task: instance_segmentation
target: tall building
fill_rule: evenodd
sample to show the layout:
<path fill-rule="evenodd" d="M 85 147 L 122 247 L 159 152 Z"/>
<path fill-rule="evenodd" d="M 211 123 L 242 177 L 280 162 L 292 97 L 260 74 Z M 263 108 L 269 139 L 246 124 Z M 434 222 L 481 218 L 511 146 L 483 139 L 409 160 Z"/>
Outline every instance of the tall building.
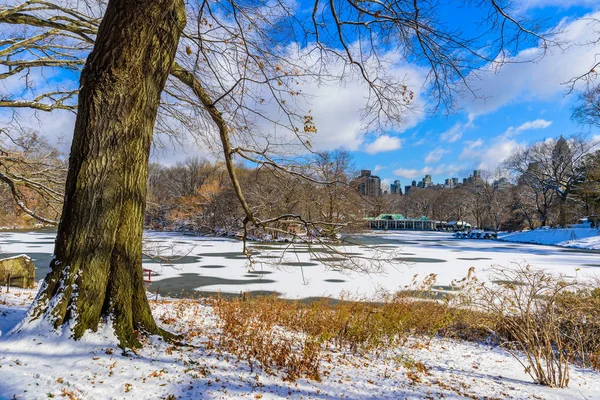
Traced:
<path fill-rule="evenodd" d="M 402 189 L 400 180 L 395 180 L 390 186 L 390 193 L 393 194 L 397 194 L 402 195 Z"/>
<path fill-rule="evenodd" d="M 360 176 L 357 178 L 358 186 L 358 190 L 360 194 L 367 196 L 379 196 L 382 194 L 381 185 L 381 181 L 380 177 L 371 174 L 371 170 L 361 170 Z"/>
<path fill-rule="evenodd" d="M 501 178 L 493 182 L 493 188 L 499 191 L 504 191 L 508 190 L 512 186 L 508 179 L 504 177 Z"/>
<path fill-rule="evenodd" d="M 433 185 L 432 180 L 432 176 L 430 175 L 425 175 L 425 176 L 417 185 L 418 187 L 423 188 L 427 188 L 432 186 Z"/>
<path fill-rule="evenodd" d="M 431 187 L 433 185 L 432 180 L 432 176 L 427 174 L 423 180 L 423 184 L 425 188 Z"/>
<path fill-rule="evenodd" d="M 417 187 L 417 183 L 414 179 L 411 184 L 412 185 L 406 185 L 405 188 L 404 194 L 407 195 L 411 192 L 413 188 Z"/>
<path fill-rule="evenodd" d="M 481 174 L 481 170 L 476 169 L 469 176 L 460 180 L 456 177 L 450 178 L 445 178 L 443 184 L 437 184 L 433 183 L 431 175 L 425 175 L 421 181 L 412 181 L 412 186 L 405 186 L 404 194 L 406 195 L 410 193 L 415 187 L 422 188 L 449 189 L 460 187 L 464 185 L 475 184 L 481 184 L 485 182 Z M 501 178 L 493 183 L 494 187 L 500 190 L 507 190 L 512 184 L 505 178 Z M 560 151 L 556 151 L 557 155 Z"/>
<path fill-rule="evenodd" d="M 481 170 L 473 170 L 473 172 L 468 178 L 464 178 L 463 180 L 463 184 L 474 183 L 479 182 L 482 180 L 481 175 Z"/>

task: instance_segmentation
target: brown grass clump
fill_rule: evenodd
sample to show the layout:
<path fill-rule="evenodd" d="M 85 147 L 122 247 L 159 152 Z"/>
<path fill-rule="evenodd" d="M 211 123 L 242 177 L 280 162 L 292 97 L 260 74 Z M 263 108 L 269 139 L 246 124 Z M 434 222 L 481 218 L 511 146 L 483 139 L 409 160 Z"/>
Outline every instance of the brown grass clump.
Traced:
<path fill-rule="evenodd" d="M 569 382 L 569 365 L 573 363 L 598 369 L 600 356 L 600 289 L 578 283 L 575 279 L 569 279 L 532 268 L 528 265 L 517 265 L 510 268 L 496 268 L 491 271 L 492 285 L 476 284 L 471 287 L 467 304 L 481 311 L 482 318 L 479 324 L 495 335 L 502 346 L 506 348 L 523 366 L 526 372 L 538 383 L 546 386 L 567 387 Z"/>
<path fill-rule="evenodd" d="M 358 353 L 383 349 L 402 343 L 411 335 L 433 336 L 441 332 L 454 333 L 462 326 L 470 326 L 465 317 L 472 312 L 452 309 L 445 303 L 411 299 L 405 293 L 384 297 L 377 303 L 356 301 L 323 299 L 310 302 L 294 302 L 271 297 L 260 297 L 236 299 L 216 299 L 213 304 L 221 322 L 218 346 L 236 355 L 247 362 L 251 368 L 257 363 L 270 374 L 280 369 L 287 379 L 293 380 L 303 376 L 319 380 L 319 367 L 322 351 L 329 347 Z"/>
<path fill-rule="evenodd" d="M 478 342 L 485 341 L 499 344 L 511 352 L 535 381 L 543 385 L 565 387 L 569 382 L 569 366 L 575 364 L 600 369 L 600 290 L 597 285 L 583 285 L 524 265 L 505 269 L 497 268 L 491 271 L 491 283 L 480 283 L 472 272 L 463 280 L 453 283 L 455 296 L 431 299 L 432 279 L 424 289 L 380 295 L 375 302 L 348 298 L 339 300 L 321 299 L 308 302 L 283 300 L 273 296 L 230 298 L 219 297 L 204 301 L 212 305 L 216 314 L 218 327 L 208 337 L 207 348 L 220 352 L 227 352 L 248 363 L 251 369 L 258 367 L 271 374 L 282 373 L 285 379 L 294 380 L 303 377 L 320 380 L 320 362 L 331 359 L 323 355 L 325 350 L 347 351 L 357 354 L 382 351 L 391 347 L 405 344 L 410 336 L 430 338 L 436 335 Z M 186 305 L 159 319 L 165 323 L 176 323 L 187 313 L 195 314 Z M 203 335 L 198 329 L 189 329 L 184 336 L 188 339 Z M 422 374 L 417 365 L 407 364 L 406 368 L 413 374 Z"/>
<path fill-rule="evenodd" d="M 213 303 L 220 318 L 222 332 L 218 339 L 217 345 L 220 349 L 229 351 L 248 363 L 252 371 L 256 362 L 268 373 L 273 374 L 280 369 L 285 375 L 284 379 L 293 380 L 303 376 L 316 380 L 320 380 L 319 366 L 321 351 L 321 345 L 313 338 L 300 332 L 285 331 L 278 326 L 281 321 L 286 309 L 281 302 L 264 298 L 260 298 L 248 302 L 240 300 L 227 300 L 220 298 Z"/>

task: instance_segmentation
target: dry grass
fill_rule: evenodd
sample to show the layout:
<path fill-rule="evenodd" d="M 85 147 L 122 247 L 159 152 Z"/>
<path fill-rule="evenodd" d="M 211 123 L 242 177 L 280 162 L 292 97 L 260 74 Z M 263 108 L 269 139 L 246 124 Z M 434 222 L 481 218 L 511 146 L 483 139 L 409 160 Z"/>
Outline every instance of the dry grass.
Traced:
<path fill-rule="evenodd" d="M 600 369 L 600 289 L 547 275 L 542 271 L 525 268 L 500 271 L 495 284 L 480 284 L 472 274 L 455 286 L 462 294 L 452 298 L 432 300 L 419 297 L 419 291 L 408 291 L 380 296 L 376 302 L 348 298 L 340 300 L 322 299 L 309 302 L 283 300 L 273 296 L 244 296 L 232 298 L 219 297 L 203 300 L 202 304 L 211 304 L 215 313 L 216 327 L 204 332 L 205 326 L 194 318 L 186 318 L 197 314 L 198 301 L 178 301 L 176 307 L 158 319 L 163 323 L 174 327 L 181 321 L 188 321 L 189 326 L 179 326 L 185 342 L 200 337 L 207 337 L 206 348 L 227 358 L 233 355 L 254 369 L 258 367 L 270 374 L 281 374 L 283 378 L 292 381 L 302 377 L 321 380 L 320 363 L 328 359 L 327 350 L 348 351 L 357 354 L 383 351 L 393 346 L 405 345 L 410 337 L 430 338 L 438 336 L 478 342 L 492 342 L 501 345 L 511 352 L 538 383 L 551 386 L 568 386 L 569 365 L 574 364 Z M 421 373 L 418 363 L 404 366 L 413 374 Z"/>
<path fill-rule="evenodd" d="M 570 363 L 600 369 L 600 289 L 579 283 L 574 279 L 569 279 L 523 265 L 515 265 L 510 268 L 496 268 L 491 271 L 491 278 L 496 284 L 488 285 L 474 281 L 470 288 L 466 293 L 466 305 L 482 311 L 478 325 L 484 327 L 497 338 L 498 342 L 510 352 L 523 365 L 524 369 L 537 383 L 549 386 L 568 387 Z"/>
<path fill-rule="evenodd" d="M 452 335 L 465 331 L 472 326 L 474 312 L 451 308 L 447 304 L 433 301 L 416 301 L 403 293 L 385 297 L 376 303 L 349 300 L 335 301 L 328 299 L 318 300 L 307 303 L 282 300 L 275 297 L 261 297 L 234 299 L 217 298 L 213 304 L 221 322 L 218 347 L 237 355 L 252 367 L 257 363 L 268 372 L 282 371 L 286 379 L 292 380 L 303 377 L 320 380 L 319 365 L 323 351 L 328 348 L 350 351 L 355 353 L 382 350 L 394 345 L 401 345 L 408 337 L 415 335 L 431 337 L 441 333 Z"/>

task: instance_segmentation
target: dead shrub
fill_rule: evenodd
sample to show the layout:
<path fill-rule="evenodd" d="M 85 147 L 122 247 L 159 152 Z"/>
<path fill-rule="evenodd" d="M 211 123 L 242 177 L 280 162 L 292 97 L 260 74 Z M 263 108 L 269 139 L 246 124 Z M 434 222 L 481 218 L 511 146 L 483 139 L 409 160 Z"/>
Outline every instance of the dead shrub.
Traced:
<path fill-rule="evenodd" d="M 600 348 L 599 344 L 600 322 L 600 297 L 599 292 L 576 282 L 576 280 L 554 275 L 531 267 L 516 264 L 512 267 L 504 269 L 496 266 L 491 272 L 490 277 L 493 283 L 488 285 L 474 281 L 467 292 L 468 304 L 483 312 L 481 322 L 482 326 L 497 337 L 500 342 L 523 366 L 525 370 L 537 383 L 548 386 L 565 387 L 569 384 L 569 363 L 575 362 L 596 367 Z"/>
<path fill-rule="evenodd" d="M 321 352 L 321 345 L 312 338 L 297 332 L 285 331 L 276 325 L 283 310 L 280 304 L 267 302 L 251 302 L 219 298 L 214 303 L 221 322 L 220 327 L 222 332 L 218 339 L 218 345 L 221 349 L 229 351 L 248 363 L 252 372 L 256 362 L 268 373 L 274 374 L 278 370 L 283 372 L 286 380 L 293 380 L 304 376 L 311 379 L 320 380 L 319 367 Z"/>
<path fill-rule="evenodd" d="M 270 374 L 282 373 L 285 379 L 292 380 L 302 377 L 320 380 L 319 366 L 325 350 L 332 349 L 357 353 L 384 350 L 392 346 L 403 345 L 410 336 L 432 337 L 436 335 L 478 342 L 484 341 L 502 345 L 510 351 L 537 383 L 552 386 L 567 386 L 569 379 L 569 363 L 600 369 L 600 288 L 600 282 L 588 286 L 529 267 L 520 265 L 507 269 L 495 268 L 491 274 L 492 285 L 477 281 L 473 269 L 464 279 L 451 283 L 454 295 L 432 298 L 431 290 L 436 289 L 434 274 L 407 286 L 403 291 L 392 294 L 381 293 L 375 301 L 347 297 L 340 300 L 322 299 L 308 302 L 283 300 L 273 296 L 230 298 L 218 297 L 204 302 L 212 305 L 218 317 L 218 329 L 208 335 L 207 349 L 218 352 L 225 351 L 248 363 L 252 371 L 257 365 Z M 195 313 L 188 308 L 196 302 L 183 304 L 161 318 L 174 324 L 182 319 L 185 312 Z M 188 329 L 185 338 L 201 336 L 202 328 Z"/>
<path fill-rule="evenodd" d="M 403 292 L 391 295 L 381 295 L 378 302 L 324 299 L 307 302 L 289 301 L 271 297 L 257 297 L 241 299 L 219 298 L 213 302 L 220 321 L 220 334 L 217 346 L 234 354 L 248 363 L 252 369 L 257 363 L 267 372 L 283 371 L 286 379 L 293 380 L 302 376 L 319 379 L 319 362 L 322 353 L 327 347 L 356 353 L 384 349 L 402 342 L 412 335 L 434 336 L 440 332 L 455 332 L 461 324 L 467 326 L 465 317 L 472 312 L 450 308 L 446 302 L 416 299 Z"/>

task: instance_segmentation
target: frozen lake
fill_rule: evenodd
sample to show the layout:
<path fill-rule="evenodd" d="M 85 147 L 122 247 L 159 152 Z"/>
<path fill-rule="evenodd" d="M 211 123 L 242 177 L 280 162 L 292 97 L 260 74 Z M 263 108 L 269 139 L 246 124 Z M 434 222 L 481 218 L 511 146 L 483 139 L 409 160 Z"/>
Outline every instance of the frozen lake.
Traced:
<path fill-rule="evenodd" d="M 336 246 L 337 251 L 373 258 L 380 257 L 392 257 L 401 263 L 386 265 L 381 273 L 353 272 L 325 266 L 319 259 L 335 260 L 336 255 L 319 246 L 296 245 L 265 243 L 251 243 L 250 247 L 255 253 L 256 264 L 251 267 L 242 253 L 242 243 L 234 239 L 197 237 L 177 233 L 147 232 L 147 241 L 153 247 L 177 252 L 179 259 L 169 266 L 146 258 L 143 267 L 154 270 L 150 291 L 160 290 L 160 295 L 201 292 L 239 293 L 245 291 L 256 293 L 276 293 L 289 298 L 303 298 L 325 296 L 337 297 L 343 292 L 359 296 L 371 296 L 381 289 L 390 291 L 401 290 L 412 281 L 416 273 L 421 279 L 431 273 L 437 274 L 437 284 L 442 287 L 465 276 L 472 266 L 480 279 L 486 280 L 486 271 L 492 265 L 508 266 L 512 263 L 525 263 L 572 277 L 600 276 L 600 252 L 596 251 L 482 240 L 455 240 L 450 233 L 426 232 L 406 232 L 370 234 L 352 238 L 353 245 Z M 56 232 L 48 231 L 12 231 L 0 232 L 0 250 L 3 257 L 25 253 L 34 258 L 38 280 L 43 278 L 50 263 Z"/>

